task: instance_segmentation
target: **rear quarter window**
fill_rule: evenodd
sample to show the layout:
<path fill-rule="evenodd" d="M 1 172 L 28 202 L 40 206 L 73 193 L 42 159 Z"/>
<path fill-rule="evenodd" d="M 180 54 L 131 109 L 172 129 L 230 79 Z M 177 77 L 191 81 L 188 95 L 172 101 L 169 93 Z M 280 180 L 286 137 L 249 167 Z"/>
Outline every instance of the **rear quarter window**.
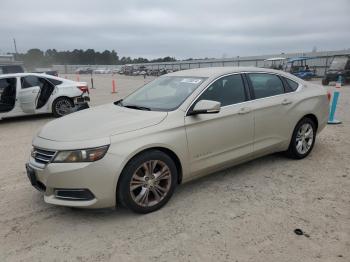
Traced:
<path fill-rule="evenodd" d="M 298 83 L 294 81 L 287 78 L 285 78 L 286 81 L 291 90 L 295 91 L 298 87 L 299 85 Z"/>

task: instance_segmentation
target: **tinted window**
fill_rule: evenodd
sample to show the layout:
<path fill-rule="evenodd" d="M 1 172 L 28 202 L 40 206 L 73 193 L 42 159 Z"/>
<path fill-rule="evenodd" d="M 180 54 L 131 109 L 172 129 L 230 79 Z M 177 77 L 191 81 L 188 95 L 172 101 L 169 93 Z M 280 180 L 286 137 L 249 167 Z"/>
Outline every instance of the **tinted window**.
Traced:
<path fill-rule="evenodd" d="M 15 91 L 16 83 L 16 78 L 2 78 L 4 79 L 0 79 L 0 98 L 3 94 L 4 96 L 7 92 L 9 90 L 14 88 Z"/>
<path fill-rule="evenodd" d="M 16 95 L 16 78 L 3 78 L 5 79 L 0 79 L 0 112 L 6 112 L 12 110 L 14 105 L 15 105 Z"/>
<path fill-rule="evenodd" d="M 253 73 L 248 75 L 251 82 L 254 93 L 256 99 L 261 98 L 277 95 L 284 93 L 284 89 L 283 84 L 281 80 L 278 76 L 271 74 Z"/>
<path fill-rule="evenodd" d="M 298 83 L 294 81 L 287 78 L 285 78 L 286 81 L 291 90 L 295 91 L 298 87 L 299 85 Z"/>
<path fill-rule="evenodd" d="M 223 77 L 214 82 L 199 98 L 198 100 L 211 100 L 221 102 L 221 106 L 225 106 L 246 101 L 246 98 L 244 86 L 241 75 L 237 74 L 239 75 L 234 75 Z"/>
<path fill-rule="evenodd" d="M 21 80 L 22 85 L 22 89 L 31 87 L 40 86 L 42 85 L 42 82 L 40 78 L 35 76 L 25 76 L 27 77 L 22 77 Z"/>

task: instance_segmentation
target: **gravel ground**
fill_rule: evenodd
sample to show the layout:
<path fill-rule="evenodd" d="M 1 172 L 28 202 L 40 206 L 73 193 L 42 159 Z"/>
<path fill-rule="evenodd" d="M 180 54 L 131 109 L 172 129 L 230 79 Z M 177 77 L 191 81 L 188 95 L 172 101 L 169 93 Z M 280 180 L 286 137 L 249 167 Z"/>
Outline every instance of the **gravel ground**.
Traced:
<path fill-rule="evenodd" d="M 49 116 L 37 116 L 0 121 L 0 261 L 279 261 L 350 261 L 350 116 L 349 112 L 350 86 L 344 86 L 341 91 L 340 104 L 336 116 L 343 121 L 343 125 L 329 126 L 318 136 L 313 152 L 308 158 L 298 161 L 289 160 L 278 154 L 265 157 L 228 169 L 180 186 L 169 203 L 162 210 L 146 215 L 137 215 L 124 209 L 84 210 L 49 205 L 44 203 L 42 195 L 32 188 L 25 174 L 24 165 L 29 156 L 32 137 L 38 129 L 53 118 Z M 118 100 L 151 78 L 116 76 L 118 94 L 111 94 L 111 76 L 95 76 L 95 89 L 91 90 L 92 106 Z M 293 233 L 296 228 L 302 229 L 307 236 Z M 81 81 L 90 81 L 88 77 L 81 76 Z M 76 76 L 67 76 L 73 80 Z"/>

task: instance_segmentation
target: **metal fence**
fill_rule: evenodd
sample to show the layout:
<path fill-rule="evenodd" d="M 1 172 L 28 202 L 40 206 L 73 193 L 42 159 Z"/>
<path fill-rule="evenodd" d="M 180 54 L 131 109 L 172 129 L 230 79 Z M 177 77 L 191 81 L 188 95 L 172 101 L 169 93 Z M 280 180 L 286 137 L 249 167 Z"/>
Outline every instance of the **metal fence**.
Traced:
<path fill-rule="evenodd" d="M 142 63 L 129 65 L 136 69 L 140 67 L 146 67 L 146 69 L 155 70 L 160 70 L 164 69 L 171 70 L 183 70 L 195 68 L 210 67 L 235 66 L 246 66 L 263 67 L 266 59 L 274 57 L 279 57 L 288 58 L 300 56 L 305 56 L 314 58 L 315 59 L 308 60 L 307 63 L 311 69 L 314 69 L 317 76 L 323 76 L 328 66 L 329 66 L 334 55 L 350 55 L 350 49 L 346 50 L 319 52 L 289 53 L 276 54 L 257 56 L 237 57 L 233 58 L 213 59 L 209 59 L 187 60 L 171 62 L 149 63 Z M 74 73 L 75 70 L 79 68 L 93 68 L 91 69 L 103 68 L 110 69 L 118 66 L 108 65 L 54 65 L 53 67 L 61 73 Z"/>

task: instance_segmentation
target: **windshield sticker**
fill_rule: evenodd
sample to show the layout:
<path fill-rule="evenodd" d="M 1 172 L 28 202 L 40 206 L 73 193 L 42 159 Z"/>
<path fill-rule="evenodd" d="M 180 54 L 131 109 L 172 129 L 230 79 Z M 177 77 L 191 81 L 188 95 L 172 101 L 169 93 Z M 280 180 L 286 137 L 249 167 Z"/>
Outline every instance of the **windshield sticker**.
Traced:
<path fill-rule="evenodd" d="M 186 78 L 185 78 L 180 81 L 183 83 L 198 84 L 203 80 L 200 79 Z"/>

